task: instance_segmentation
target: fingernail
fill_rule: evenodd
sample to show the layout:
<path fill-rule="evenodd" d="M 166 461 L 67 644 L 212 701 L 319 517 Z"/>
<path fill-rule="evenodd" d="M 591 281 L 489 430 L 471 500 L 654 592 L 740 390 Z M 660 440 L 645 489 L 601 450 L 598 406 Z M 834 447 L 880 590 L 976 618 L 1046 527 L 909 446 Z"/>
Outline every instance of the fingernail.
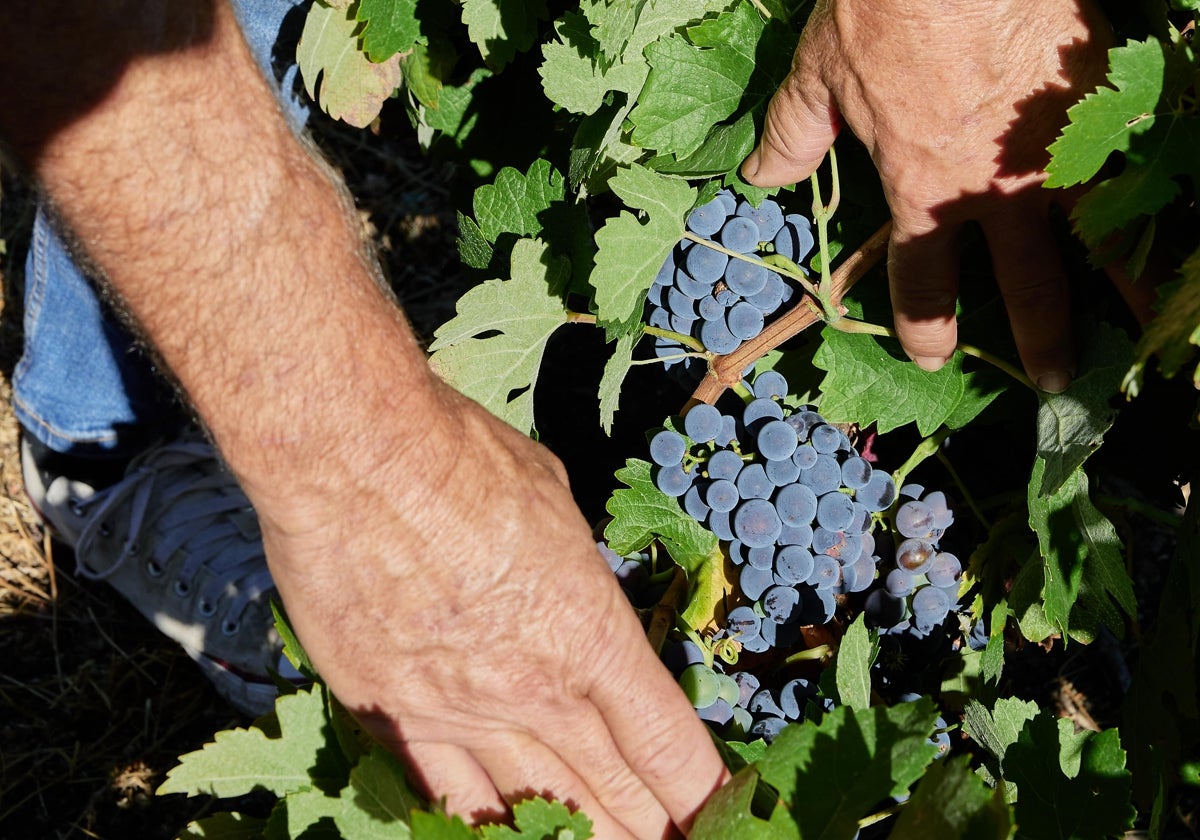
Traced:
<path fill-rule="evenodd" d="M 1057 394 L 1063 392 L 1070 385 L 1072 377 L 1068 371 L 1064 370 L 1056 370 L 1041 375 L 1036 379 L 1036 383 L 1039 389 L 1045 392 Z"/>
<path fill-rule="evenodd" d="M 756 176 L 761 165 L 761 157 L 759 149 L 755 148 L 746 159 L 741 168 L 741 173 L 744 180 L 751 181 Z"/>
<path fill-rule="evenodd" d="M 917 366 L 926 371 L 933 372 L 938 370 L 944 366 L 948 360 L 948 357 L 923 356 L 914 356 L 912 359 Z"/>

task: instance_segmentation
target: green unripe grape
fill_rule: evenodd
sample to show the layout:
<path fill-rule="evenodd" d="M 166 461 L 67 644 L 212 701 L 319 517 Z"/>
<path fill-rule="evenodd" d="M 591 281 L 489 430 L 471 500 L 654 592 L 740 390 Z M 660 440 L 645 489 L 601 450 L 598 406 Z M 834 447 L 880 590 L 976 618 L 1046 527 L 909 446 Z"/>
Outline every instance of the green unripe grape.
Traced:
<path fill-rule="evenodd" d="M 712 669 L 701 663 L 696 663 L 687 667 L 680 676 L 679 683 L 684 692 L 695 708 L 700 709 L 705 708 L 713 704 L 718 698 L 721 685 L 719 677 Z"/>

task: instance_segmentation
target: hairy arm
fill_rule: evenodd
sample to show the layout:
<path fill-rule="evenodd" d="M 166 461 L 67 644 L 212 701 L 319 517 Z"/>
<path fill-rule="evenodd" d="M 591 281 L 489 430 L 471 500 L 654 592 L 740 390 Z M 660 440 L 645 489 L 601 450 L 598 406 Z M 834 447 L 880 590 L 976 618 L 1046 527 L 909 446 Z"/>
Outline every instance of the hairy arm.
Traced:
<path fill-rule="evenodd" d="M 433 377 L 402 315 L 381 289 L 346 198 L 327 169 L 290 134 L 225 5 L 95 1 L 47 11 L 39 4 L 0 3 L 0 79 L 23 81 L 0 90 L 0 133 L 8 150 L 38 179 L 62 220 L 185 389 L 259 512 L 271 570 L 305 646 L 335 693 L 382 740 L 415 764 L 428 792 L 473 819 L 490 817 L 529 792 L 548 792 L 587 810 L 601 836 L 663 836 L 673 823 L 684 826 L 725 773 L 706 732 L 651 650 L 593 543 L 554 457 Z"/>

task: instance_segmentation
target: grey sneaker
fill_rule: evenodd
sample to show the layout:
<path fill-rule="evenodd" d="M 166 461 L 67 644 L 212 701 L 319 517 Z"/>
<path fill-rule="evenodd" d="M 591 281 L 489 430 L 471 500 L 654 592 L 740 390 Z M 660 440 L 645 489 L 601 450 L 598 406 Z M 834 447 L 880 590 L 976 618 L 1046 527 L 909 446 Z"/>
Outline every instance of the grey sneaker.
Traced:
<path fill-rule="evenodd" d="M 94 460 L 65 457 L 22 435 L 22 465 L 27 494 L 38 513 L 75 551 L 78 575 L 108 582 L 169 637 L 178 642 L 231 704 L 247 714 L 258 715 L 271 710 L 277 692 L 267 669 L 297 681 L 302 679 L 281 654 L 282 643 L 275 629 L 269 602 L 275 591 L 265 560 L 256 514 L 232 475 L 224 468 L 211 445 L 193 430 L 173 442 L 153 446 L 130 462 L 116 482 L 103 487 L 105 466 L 95 461 L 96 470 L 66 470 L 63 466 Z"/>

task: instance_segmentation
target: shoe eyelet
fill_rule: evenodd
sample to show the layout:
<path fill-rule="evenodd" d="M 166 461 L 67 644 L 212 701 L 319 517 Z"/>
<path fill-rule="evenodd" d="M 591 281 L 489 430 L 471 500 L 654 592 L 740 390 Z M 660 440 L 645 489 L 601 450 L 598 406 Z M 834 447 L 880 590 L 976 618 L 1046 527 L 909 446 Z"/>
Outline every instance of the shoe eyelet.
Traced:
<path fill-rule="evenodd" d="M 240 630 L 240 621 L 225 620 L 221 626 L 222 633 L 227 636 L 233 636 Z"/>
<path fill-rule="evenodd" d="M 190 591 L 190 585 L 188 582 L 181 579 L 177 579 L 174 584 L 173 590 L 178 597 L 186 597 Z"/>
<path fill-rule="evenodd" d="M 164 569 L 158 562 L 151 558 L 146 560 L 145 567 L 147 572 L 151 577 L 156 578 L 162 577 L 164 573 Z"/>
<path fill-rule="evenodd" d="M 216 603 L 210 601 L 206 598 L 201 598 L 198 603 L 197 607 L 197 611 L 200 616 L 206 618 L 213 616 L 217 612 L 217 607 Z"/>
<path fill-rule="evenodd" d="M 82 518 L 85 514 L 81 500 L 73 496 L 68 498 L 68 507 L 73 516 Z"/>
<path fill-rule="evenodd" d="M 125 545 L 123 552 L 126 556 L 134 556 L 140 552 L 140 546 L 136 541 Z"/>
<path fill-rule="evenodd" d="M 112 531 L 110 523 L 105 522 L 101 522 L 98 528 L 98 535 L 103 538 L 111 537 Z"/>

